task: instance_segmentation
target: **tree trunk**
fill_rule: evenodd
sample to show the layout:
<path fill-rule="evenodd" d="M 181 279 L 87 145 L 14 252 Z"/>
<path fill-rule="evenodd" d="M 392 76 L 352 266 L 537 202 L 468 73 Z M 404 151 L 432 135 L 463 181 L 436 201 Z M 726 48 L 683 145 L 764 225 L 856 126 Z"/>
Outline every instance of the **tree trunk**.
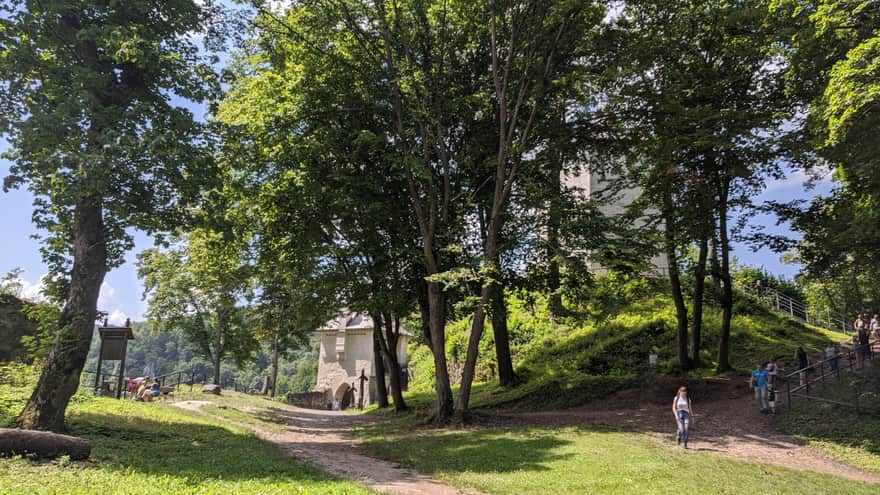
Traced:
<path fill-rule="evenodd" d="M 375 383 L 376 395 L 375 400 L 379 408 L 386 408 L 389 406 L 388 399 L 388 395 L 385 382 L 385 368 L 382 350 L 380 341 L 382 329 L 381 317 L 377 315 L 373 319 L 374 324 L 373 335 L 373 357 L 375 372 Z"/>
<path fill-rule="evenodd" d="M 384 340 L 380 335 L 380 342 L 382 349 L 388 368 L 391 390 L 391 394 L 393 399 L 395 412 L 401 412 L 407 409 L 402 393 L 401 369 L 397 355 L 397 347 L 399 332 L 399 320 L 394 319 L 390 314 L 383 315 L 385 330 Z"/>
<path fill-rule="evenodd" d="M 669 277 L 671 285 L 672 295 L 676 311 L 677 326 L 676 341 L 676 352 L 681 370 L 687 370 L 689 365 L 687 348 L 688 340 L 688 315 L 681 287 L 679 264 L 677 257 L 677 246 L 674 225 L 671 216 L 671 210 L 667 210 L 664 232 Z"/>
<path fill-rule="evenodd" d="M 548 302 L 548 309 L 552 321 L 556 321 L 565 315 L 565 310 L 560 290 L 561 284 L 560 268 L 557 257 L 561 249 L 559 235 L 562 214 L 560 200 L 562 193 L 562 163 L 564 159 L 563 151 L 559 151 L 557 160 L 553 160 L 550 180 L 552 185 L 551 197 L 548 204 L 547 217 L 546 255 L 548 262 L 548 278 L 547 282 L 549 295 Z M 563 108 L 563 120 L 565 112 Z"/>
<path fill-rule="evenodd" d="M 430 328 L 431 322 L 430 311 L 430 307 L 428 299 L 428 289 L 427 284 L 423 277 L 419 277 L 416 283 L 416 292 L 419 305 L 422 335 L 422 342 L 433 352 L 433 345 Z"/>
<path fill-rule="evenodd" d="M 447 422 L 451 418 L 453 411 L 453 400 L 445 351 L 445 307 L 446 303 L 442 288 L 438 282 L 428 282 L 428 296 L 430 319 L 430 327 L 432 343 L 432 353 L 434 358 L 435 372 L 435 391 L 434 418 L 436 422 L 441 423 Z"/>
<path fill-rule="evenodd" d="M 218 322 L 215 328 L 214 345 L 214 353 L 212 356 L 213 368 L 213 383 L 219 386 L 221 374 L 220 371 L 222 338 L 223 329 L 222 331 L 223 324 L 220 317 L 218 315 Z"/>
<path fill-rule="evenodd" d="M 480 301 L 473 318 L 468 344 L 465 362 L 462 373 L 462 379 L 458 401 L 455 407 L 456 413 L 462 416 L 466 415 L 468 408 L 470 393 L 475 373 L 476 362 L 479 354 L 479 345 L 485 326 L 485 309 L 490 302 L 492 291 L 492 285 L 488 283 L 482 287 Z"/>
<path fill-rule="evenodd" d="M 717 371 L 722 372 L 732 369 L 729 361 L 730 339 L 730 328 L 732 315 L 733 291 L 730 270 L 730 244 L 727 226 L 727 218 L 729 186 L 729 180 L 722 181 L 719 193 L 719 221 L 720 251 L 721 258 L 720 275 L 722 283 L 722 294 L 721 301 L 723 313 L 721 330 L 719 342 Z"/>
<path fill-rule="evenodd" d="M 713 220 L 713 233 L 710 239 L 709 264 L 710 272 L 715 289 L 720 290 L 722 283 L 720 273 L 720 265 L 718 257 L 718 241 L 715 231 L 714 233 L 715 227 Z"/>
<path fill-rule="evenodd" d="M 557 257 L 560 248 L 559 241 L 559 214 L 555 199 L 550 202 L 548 214 L 547 237 L 547 242 L 546 255 L 548 259 L 548 309 L 552 321 L 557 321 L 566 314 L 561 293 L 561 281 L 560 268 Z"/>
<path fill-rule="evenodd" d="M 279 337 L 280 336 L 276 335 L 273 340 L 272 365 L 271 390 L 271 397 L 274 401 L 277 391 L 278 363 L 279 363 Z"/>
<path fill-rule="evenodd" d="M 694 275 L 693 318 L 693 326 L 691 336 L 691 365 L 697 369 L 701 366 L 700 352 L 703 308 L 703 300 L 705 289 L 705 276 L 708 254 L 708 238 L 700 239 L 698 260 Z"/>
<path fill-rule="evenodd" d="M 63 431 L 65 411 L 70 399 L 78 389 L 80 377 L 92 340 L 97 313 L 97 302 L 102 282 L 107 271 L 107 250 L 101 200 L 98 196 L 79 199 L 74 211 L 73 240 L 73 264 L 67 298 L 59 319 L 59 330 L 36 387 L 18 419 L 18 425 L 24 429 Z"/>
<path fill-rule="evenodd" d="M 507 323 L 507 311 L 506 302 L 504 298 L 504 289 L 502 283 L 494 283 L 492 289 L 492 323 L 494 336 L 499 378 L 499 383 L 503 388 L 512 385 L 514 381 L 514 373 L 511 356 L 509 335 Z"/>
<path fill-rule="evenodd" d="M 36 431 L 0 428 L 0 455 L 7 456 L 13 455 L 32 456 L 43 458 L 57 458 L 67 454 L 72 460 L 83 460 L 88 459 L 91 449 L 90 441 L 82 438 L 41 431 Z"/>

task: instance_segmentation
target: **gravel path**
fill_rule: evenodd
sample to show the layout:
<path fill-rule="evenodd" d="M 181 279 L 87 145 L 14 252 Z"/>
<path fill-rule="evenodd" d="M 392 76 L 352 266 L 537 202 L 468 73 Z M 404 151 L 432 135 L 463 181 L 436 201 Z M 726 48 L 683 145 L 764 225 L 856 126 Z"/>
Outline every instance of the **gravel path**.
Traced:
<path fill-rule="evenodd" d="M 375 419 L 364 416 L 358 416 L 336 411 L 272 408 L 274 413 L 285 417 L 287 426 L 284 432 L 270 432 L 250 425 L 238 424 L 253 431 L 261 438 L 280 446 L 293 457 L 340 477 L 360 482 L 380 492 L 397 495 L 444 495 L 477 494 L 473 491 L 465 491 L 444 484 L 430 477 L 390 462 L 373 458 L 361 453 L 353 443 L 351 436 L 353 427 Z M 211 402 L 199 401 L 186 401 L 173 404 L 184 409 L 198 411 L 201 406 Z"/>

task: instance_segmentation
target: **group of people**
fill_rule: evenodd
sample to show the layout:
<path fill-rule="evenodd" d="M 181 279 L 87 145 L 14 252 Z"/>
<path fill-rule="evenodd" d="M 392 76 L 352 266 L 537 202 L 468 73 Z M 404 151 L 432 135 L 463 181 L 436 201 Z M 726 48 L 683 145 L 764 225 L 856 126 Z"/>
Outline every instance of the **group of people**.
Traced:
<path fill-rule="evenodd" d="M 765 363 L 757 363 L 749 378 L 749 386 L 753 391 L 759 410 L 763 414 L 775 414 L 779 371 L 781 371 L 772 357 Z M 694 408 L 686 386 L 680 386 L 673 400 L 672 411 L 677 426 L 675 437 L 677 443 L 687 449 L 691 428 L 695 421 Z M 859 314 L 854 323 L 855 334 L 853 338 L 854 347 L 860 360 L 869 359 L 872 351 L 870 345 L 871 335 L 880 340 L 880 318 L 875 314 L 869 321 L 865 314 Z M 794 355 L 794 361 L 800 371 L 800 385 L 805 384 L 809 359 L 803 347 L 799 346 Z M 834 372 L 837 368 L 840 354 L 837 346 L 831 342 L 824 351 L 824 356 Z"/>
<path fill-rule="evenodd" d="M 129 394 L 132 400 L 146 402 L 150 402 L 161 395 L 160 383 L 155 377 L 143 376 L 144 377 L 131 378 L 129 381 Z"/>
<path fill-rule="evenodd" d="M 776 414 L 776 399 L 779 369 L 774 358 L 770 357 L 767 363 L 758 363 L 752 372 L 749 383 L 750 387 L 754 392 L 761 414 Z M 672 405 L 672 412 L 677 425 L 675 437 L 677 443 L 687 449 L 691 428 L 695 421 L 694 407 L 686 386 L 681 386 L 674 397 Z M 803 347 L 798 349 L 803 353 Z"/>

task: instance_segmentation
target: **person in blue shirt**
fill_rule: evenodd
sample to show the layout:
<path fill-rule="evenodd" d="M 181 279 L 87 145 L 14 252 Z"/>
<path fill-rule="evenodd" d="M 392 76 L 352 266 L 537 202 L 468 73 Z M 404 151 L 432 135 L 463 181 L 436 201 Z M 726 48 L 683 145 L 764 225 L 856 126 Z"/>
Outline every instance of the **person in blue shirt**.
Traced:
<path fill-rule="evenodd" d="M 767 413 L 769 409 L 768 398 L 768 388 L 769 374 L 764 368 L 763 364 L 758 363 L 755 370 L 751 372 L 750 386 L 755 392 L 755 398 L 757 402 L 761 413 Z"/>

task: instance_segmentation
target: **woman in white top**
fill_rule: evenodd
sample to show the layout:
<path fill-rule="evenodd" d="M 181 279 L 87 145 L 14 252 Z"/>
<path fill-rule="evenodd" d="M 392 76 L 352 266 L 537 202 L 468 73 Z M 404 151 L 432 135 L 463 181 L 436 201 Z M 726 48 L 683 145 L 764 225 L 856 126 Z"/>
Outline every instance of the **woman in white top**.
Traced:
<path fill-rule="evenodd" d="M 676 436 L 676 442 L 683 445 L 685 449 L 688 449 L 689 429 L 693 423 L 695 416 L 691 401 L 688 395 L 688 391 L 686 386 L 681 386 L 673 400 L 672 409 L 673 414 L 676 420 L 677 427 Z"/>

